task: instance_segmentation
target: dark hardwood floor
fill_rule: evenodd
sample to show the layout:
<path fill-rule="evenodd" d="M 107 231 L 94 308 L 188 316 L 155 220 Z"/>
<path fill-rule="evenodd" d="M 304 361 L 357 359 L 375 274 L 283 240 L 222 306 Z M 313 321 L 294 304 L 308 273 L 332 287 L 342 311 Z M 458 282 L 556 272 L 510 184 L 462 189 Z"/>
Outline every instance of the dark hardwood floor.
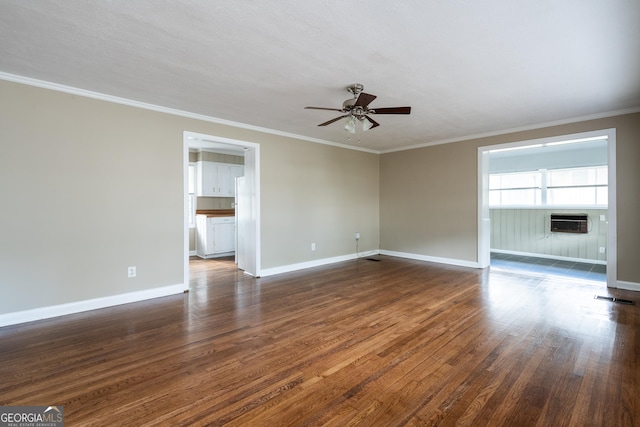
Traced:
<path fill-rule="evenodd" d="M 594 299 L 595 294 L 638 300 L 638 294 L 566 279 L 538 277 L 447 266 L 381 256 L 379 262 L 357 260 L 254 280 L 234 269 L 232 261 L 191 261 L 191 289 L 189 293 L 0 329 L 0 405 L 63 405 L 67 426 L 180 426 L 184 425 L 273 426 L 419 426 L 427 425 L 514 426 L 640 426 L 640 307 Z"/>

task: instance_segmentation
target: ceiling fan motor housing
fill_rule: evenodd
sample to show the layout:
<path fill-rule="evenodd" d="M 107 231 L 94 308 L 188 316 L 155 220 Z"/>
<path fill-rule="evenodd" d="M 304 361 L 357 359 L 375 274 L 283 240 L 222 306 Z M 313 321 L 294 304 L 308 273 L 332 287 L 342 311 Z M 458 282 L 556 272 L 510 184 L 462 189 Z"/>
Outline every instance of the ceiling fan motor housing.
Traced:
<path fill-rule="evenodd" d="M 343 103 L 343 109 L 346 110 L 351 110 L 356 102 L 357 98 L 352 98 L 345 100 Z"/>

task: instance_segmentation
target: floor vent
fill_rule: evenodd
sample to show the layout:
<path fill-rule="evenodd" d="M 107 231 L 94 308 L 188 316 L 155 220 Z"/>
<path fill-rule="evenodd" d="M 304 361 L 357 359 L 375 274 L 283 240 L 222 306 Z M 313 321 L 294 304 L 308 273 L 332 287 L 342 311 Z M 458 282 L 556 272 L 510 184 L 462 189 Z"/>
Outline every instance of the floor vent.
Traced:
<path fill-rule="evenodd" d="M 613 302 L 615 302 L 623 304 L 634 305 L 634 301 L 623 299 L 613 297 L 603 296 L 596 295 L 594 298 L 597 299 L 607 300 Z"/>

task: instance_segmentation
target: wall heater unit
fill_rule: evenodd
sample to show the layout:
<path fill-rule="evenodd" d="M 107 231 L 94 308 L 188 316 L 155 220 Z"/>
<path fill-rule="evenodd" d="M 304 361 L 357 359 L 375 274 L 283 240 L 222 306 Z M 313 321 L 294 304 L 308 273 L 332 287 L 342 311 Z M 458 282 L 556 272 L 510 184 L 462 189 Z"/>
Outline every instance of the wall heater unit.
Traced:
<path fill-rule="evenodd" d="M 550 228 L 552 232 L 579 233 L 588 233 L 587 224 L 588 218 L 588 214 L 551 214 Z"/>

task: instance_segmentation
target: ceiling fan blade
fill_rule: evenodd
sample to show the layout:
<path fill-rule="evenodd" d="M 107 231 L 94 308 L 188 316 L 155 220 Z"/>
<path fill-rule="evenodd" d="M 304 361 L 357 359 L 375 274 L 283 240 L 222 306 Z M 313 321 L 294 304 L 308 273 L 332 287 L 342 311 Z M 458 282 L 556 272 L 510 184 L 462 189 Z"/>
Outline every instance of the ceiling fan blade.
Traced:
<path fill-rule="evenodd" d="M 369 113 L 380 114 L 410 114 L 411 110 L 411 107 L 392 107 L 388 108 L 376 108 L 369 111 Z"/>
<path fill-rule="evenodd" d="M 317 126 L 325 126 L 335 122 L 341 119 L 350 116 L 348 115 L 345 115 L 338 117 L 323 123 L 322 123 Z"/>
<path fill-rule="evenodd" d="M 365 108 L 369 105 L 370 101 L 371 102 L 378 97 L 377 96 L 361 92 L 354 106 L 358 107 L 357 106 Z"/>
<path fill-rule="evenodd" d="M 371 117 L 365 115 L 364 117 L 369 121 L 372 125 L 370 129 L 372 129 L 376 127 L 380 126 L 380 124 L 374 120 L 370 118 Z"/>
<path fill-rule="evenodd" d="M 323 110 L 336 111 L 341 112 L 344 110 L 340 109 L 332 108 L 316 107 L 312 107 L 308 106 L 303 108 L 308 109 Z"/>

